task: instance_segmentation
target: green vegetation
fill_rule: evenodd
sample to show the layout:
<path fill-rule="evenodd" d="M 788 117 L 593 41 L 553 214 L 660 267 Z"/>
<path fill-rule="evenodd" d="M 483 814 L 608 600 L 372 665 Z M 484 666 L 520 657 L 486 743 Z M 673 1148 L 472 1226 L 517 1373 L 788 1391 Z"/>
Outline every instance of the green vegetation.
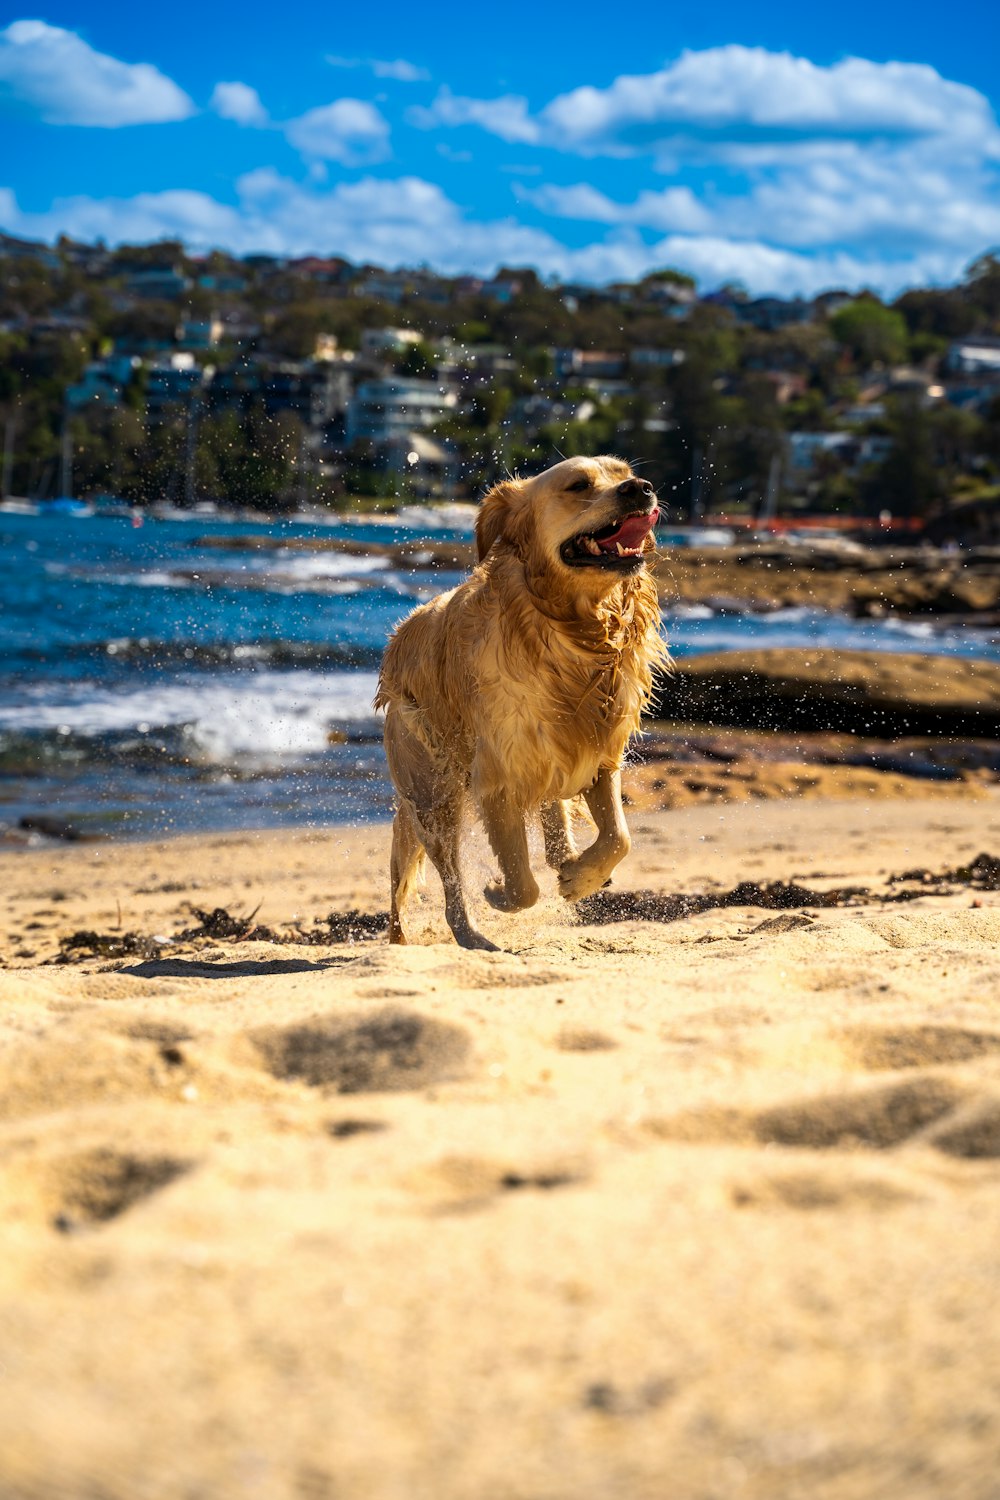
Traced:
<path fill-rule="evenodd" d="M 888 306 L 871 294 L 820 298 L 810 305 L 750 298 L 736 286 L 699 301 L 690 278 L 666 268 L 636 284 L 601 289 L 547 285 L 531 270 L 505 269 L 489 283 L 352 267 L 344 261 L 194 258 L 174 243 L 108 250 L 61 241 L 53 250 L 0 238 L 0 431 L 8 491 L 22 496 L 58 493 L 63 450 L 70 448 L 73 487 L 78 494 L 112 493 L 136 503 L 208 499 L 266 509 L 445 493 L 475 495 L 507 470 L 545 465 L 561 455 L 615 451 L 641 462 L 676 516 L 758 512 L 767 505 L 856 514 L 926 515 L 1000 480 L 1000 377 L 963 370 L 953 357 L 956 340 L 1000 337 L 1000 259 L 984 255 L 956 288 L 911 290 Z M 421 381 L 421 389 L 452 393 L 431 424 L 413 419 L 428 439 L 419 455 L 351 429 L 352 402 L 364 381 Z M 385 339 L 372 329 L 419 333 L 419 342 Z"/>

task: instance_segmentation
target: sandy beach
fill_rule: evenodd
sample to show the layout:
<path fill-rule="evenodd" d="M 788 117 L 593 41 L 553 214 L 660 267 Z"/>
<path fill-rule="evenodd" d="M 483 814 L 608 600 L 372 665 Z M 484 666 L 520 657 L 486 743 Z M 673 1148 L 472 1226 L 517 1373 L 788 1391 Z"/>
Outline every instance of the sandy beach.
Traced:
<path fill-rule="evenodd" d="M 1000 1347 L 996 1341 L 1000 1071 L 1000 881 L 980 852 L 1000 853 L 1000 798 L 983 788 L 976 797 L 756 801 L 631 812 L 635 846 L 601 909 L 579 920 L 551 894 L 522 918 L 480 917 L 507 952 L 466 954 L 446 940 L 437 890 L 429 883 L 416 946 L 394 950 L 366 931 L 386 905 L 387 830 L 384 826 L 4 853 L 0 987 L 0 1460 L 5 1498 L 435 1500 L 706 1497 L 995 1497 L 1000 1449 Z M 641 891 L 651 919 L 628 919 L 627 891 Z M 475 837 L 467 858 L 474 881 L 489 865 Z"/>

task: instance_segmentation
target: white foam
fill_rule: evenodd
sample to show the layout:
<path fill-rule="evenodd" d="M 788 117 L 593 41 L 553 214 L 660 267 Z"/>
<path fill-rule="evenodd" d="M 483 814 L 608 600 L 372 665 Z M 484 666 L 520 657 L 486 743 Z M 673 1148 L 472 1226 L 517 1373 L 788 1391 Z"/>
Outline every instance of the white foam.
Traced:
<path fill-rule="evenodd" d="M 297 670 L 282 672 L 260 671 L 244 675 L 209 676 L 124 692 L 61 684 L 57 697 L 49 698 L 40 684 L 20 703 L 0 707 L 0 730 L 58 730 L 84 736 L 133 731 L 140 735 L 164 728 L 185 726 L 197 758 L 225 763 L 239 757 L 269 759 L 320 752 L 327 746 L 329 729 L 342 725 L 374 728 L 378 719 L 371 705 L 377 681 L 376 672 L 315 672 Z"/>
<path fill-rule="evenodd" d="M 699 603 L 673 605 L 666 615 L 667 619 L 686 620 L 703 620 L 715 618 L 715 611 L 710 606 Z"/>
<path fill-rule="evenodd" d="M 153 569 L 130 573 L 116 573 L 103 576 L 101 582 L 121 586 L 135 587 L 188 589 L 196 586 L 189 576 L 182 576 L 160 569 Z"/>
<path fill-rule="evenodd" d="M 309 579 L 339 578 L 371 574 L 386 568 L 388 560 L 384 556 L 346 554 L 333 552 L 313 552 L 303 553 L 281 550 L 276 557 L 262 562 L 261 571 L 274 571 L 286 577 Z"/>

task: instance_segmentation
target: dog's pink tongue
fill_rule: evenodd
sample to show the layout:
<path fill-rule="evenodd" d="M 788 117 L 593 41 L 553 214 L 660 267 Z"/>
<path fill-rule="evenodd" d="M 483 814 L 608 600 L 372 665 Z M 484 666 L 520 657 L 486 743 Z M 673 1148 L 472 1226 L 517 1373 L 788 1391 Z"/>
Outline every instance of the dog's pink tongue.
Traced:
<path fill-rule="evenodd" d="M 647 514 L 628 517 L 612 535 L 598 539 L 598 546 L 605 551 L 616 552 L 618 545 L 627 550 L 634 550 L 640 546 L 644 538 L 656 523 L 659 516 L 658 508 Z"/>

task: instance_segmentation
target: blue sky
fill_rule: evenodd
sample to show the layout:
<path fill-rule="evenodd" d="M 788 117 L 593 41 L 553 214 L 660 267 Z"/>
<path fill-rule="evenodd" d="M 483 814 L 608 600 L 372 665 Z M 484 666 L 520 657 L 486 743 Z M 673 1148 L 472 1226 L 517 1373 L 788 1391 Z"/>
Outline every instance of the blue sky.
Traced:
<path fill-rule="evenodd" d="M 850 1 L 830 13 L 786 0 L 764 8 L 720 2 L 695 13 L 658 6 L 435 5 L 199 4 L 142 7 L 113 0 L 100 6 L 63 3 L 0 15 L 0 229 L 46 239 L 62 232 L 117 243 L 178 236 L 197 249 L 339 254 L 387 265 L 427 263 L 446 272 L 489 272 L 502 264 L 532 264 L 546 275 L 602 283 L 672 264 L 695 275 L 703 288 L 738 279 L 755 292 L 812 293 L 830 286 L 871 286 L 883 292 L 957 279 L 973 257 L 1000 243 L 1000 126 L 997 121 L 1000 6 L 980 0 L 958 7 Z"/>

